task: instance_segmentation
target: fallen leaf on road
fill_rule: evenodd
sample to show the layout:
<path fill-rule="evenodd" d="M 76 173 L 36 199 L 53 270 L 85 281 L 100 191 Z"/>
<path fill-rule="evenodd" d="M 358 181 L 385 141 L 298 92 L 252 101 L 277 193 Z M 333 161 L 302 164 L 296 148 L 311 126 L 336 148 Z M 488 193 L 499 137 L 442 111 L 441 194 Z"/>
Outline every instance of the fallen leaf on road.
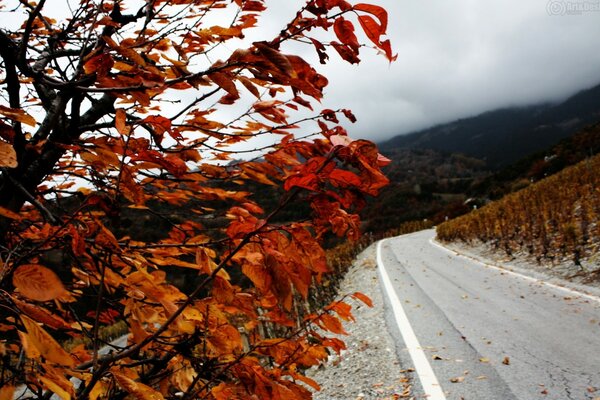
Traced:
<path fill-rule="evenodd" d="M 450 379 L 450 382 L 455 383 L 460 383 L 464 381 L 465 377 L 461 376 L 462 377 L 455 377 Z"/>
<path fill-rule="evenodd" d="M 505 365 L 510 365 L 510 361 L 509 357 L 506 356 L 506 358 L 505 356 L 502 362 Z"/>
<path fill-rule="evenodd" d="M 434 354 L 432 357 L 433 360 L 443 360 L 443 358 L 441 356 L 437 355 Z"/>
<path fill-rule="evenodd" d="M 480 362 L 484 363 L 488 363 L 491 361 L 488 358 L 484 357 L 483 357 L 479 359 Z"/>
<path fill-rule="evenodd" d="M 487 376 L 483 375 L 476 377 L 477 380 L 483 380 L 487 379 Z"/>

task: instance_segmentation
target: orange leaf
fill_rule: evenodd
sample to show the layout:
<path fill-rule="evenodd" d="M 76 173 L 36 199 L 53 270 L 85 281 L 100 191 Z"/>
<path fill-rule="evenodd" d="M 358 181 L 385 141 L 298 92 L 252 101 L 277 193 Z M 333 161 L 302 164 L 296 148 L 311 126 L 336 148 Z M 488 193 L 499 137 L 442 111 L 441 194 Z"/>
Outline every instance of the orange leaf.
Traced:
<path fill-rule="evenodd" d="M 127 125 L 126 120 L 126 114 L 124 110 L 122 109 L 117 109 L 115 113 L 115 126 L 118 132 L 123 135 L 129 135 L 131 131 L 131 127 Z"/>
<path fill-rule="evenodd" d="M 250 91 L 255 97 L 260 98 L 260 94 L 257 88 L 256 87 L 249 78 L 243 76 L 239 76 L 238 79 L 248 91 Z"/>
<path fill-rule="evenodd" d="M 20 311 L 38 322 L 42 323 L 46 326 L 48 326 L 54 329 L 70 329 L 70 325 L 64 320 L 60 317 L 51 313 L 47 310 L 43 308 L 20 300 L 14 297 L 11 297 L 12 302 L 13 301 Z"/>
<path fill-rule="evenodd" d="M 27 316 L 21 315 L 20 318 L 27 331 L 30 344 L 33 344 L 42 356 L 51 362 L 65 366 L 74 367 L 75 363 L 68 353 L 64 350 L 56 340 L 44 330 L 34 321 Z"/>
<path fill-rule="evenodd" d="M 226 91 L 232 96 L 239 99 L 239 94 L 235 84 L 231 78 L 227 74 L 219 72 L 215 72 L 211 74 L 210 73 L 209 77 L 213 82 Z"/>
<path fill-rule="evenodd" d="M 10 219 L 21 220 L 22 218 L 19 214 L 12 211 L 6 208 L 2 207 L 0 207 L 0 215 Z M 1 154 L 0 156 L 1 158 Z"/>
<path fill-rule="evenodd" d="M 14 168 L 18 167 L 17 156 L 16 152 L 11 144 L 1 141 L 0 142 L 0 167 Z"/>
<path fill-rule="evenodd" d="M 12 120 L 24 123 L 31 126 L 35 127 L 36 123 L 35 119 L 30 115 L 25 112 L 24 110 L 11 108 L 0 105 L 0 114 Z"/>
<path fill-rule="evenodd" d="M 341 301 L 337 301 L 324 308 L 329 311 L 335 311 L 339 317 L 346 321 L 354 321 L 355 319 L 351 312 L 352 307 L 346 303 Z"/>
<path fill-rule="evenodd" d="M 37 349 L 31 342 L 28 335 L 26 333 L 19 331 L 17 331 L 20 339 L 21 340 L 22 348 L 24 351 L 27 358 L 31 359 L 35 359 L 39 358 L 41 354 L 40 353 Z"/>
<path fill-rule="evenodd" d="M 327 314 L 323 314 L 319 320 L 324 328 L 331 332 L 338 334 L 347 334 L 342 324 L 339 319 L 331 315 Z"/>
<path fill-rule="evenodd" d="M 11 385 L 6 385 L 1 387 L 0 388 L 0 400 L 13 400 L 14 397 L 15 387 Z"/>
<path fill-rule="evenodd" d="M 272 283 L 272 277 L 267 269 L 263 265 L 246 263 L 247 264 L 242 265 L 242 271 L 244 275 L 248 277 L 257 288 L 261 291 L 267 291 L 271 287 Z"/>
<path fill-rule="evenodd" d="M 73 383 L 68 380 L 65 376 L 56 369 L 45 366 L 46 371 L 43 375 L 39 376 L 40 381 L 52 392 L 58 395 L 61 399 L 66 400 L 70 400 L 75 394 L 73 386 Z"/>
<path fill-rule="evenodd" d="M 59 297 L 65 293 L 65 289 L 62 283 L 56 274 L 51 270 L 41 265 L 35 264 L 26 264 L 21 266 L 16 269 L 13 275 L 13 283 L 15 287 L 19 289 L 20 293 L 33 300 L 42 301 L 47 301 L 55 299 Z"/>
<path fill-rule="evenodd" d="M 142 400 L 164 400 L 163 395 L 159 392 L 146 385 L 135 381 L 125 375 L 116 372 L 112 372 L 112 374 L 119 385 L 123 389 L 129 393 L 137 399 Z"/>
<path fill-rule="evenodd" d="M 371 299 L 367 296 L 365 294 L 358 292 L 356 292 L 351 295 L 351 297 L 352 297 L 363 302 L 363 303 L 369 307 L 373 307 L 373 303 Z"/>

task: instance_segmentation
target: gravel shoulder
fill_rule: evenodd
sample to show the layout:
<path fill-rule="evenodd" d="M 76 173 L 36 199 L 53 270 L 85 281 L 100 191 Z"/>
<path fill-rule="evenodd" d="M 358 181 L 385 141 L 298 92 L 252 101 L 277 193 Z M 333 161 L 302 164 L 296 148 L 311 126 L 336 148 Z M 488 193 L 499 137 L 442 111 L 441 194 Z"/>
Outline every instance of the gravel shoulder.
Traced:
<path fill-rule="evenodd" d="M 411 390 L 412 370 L 403 367 L 397 355 L 393 339 L 390 335 L 385 321 L 383 299 L 379 283 L 376 260 L 376 246 L 372 245 L 359 255 L 342 282 L 339 292 L 340 297 L 358 291 L 370 297 L 373 302 L 372 308 L 352 299 L 346 299 L 353 307 L 353 314 L 357 321 L 343 324 L 349 336 L 338 336 L 346 342 L 347 349 L 339 355 L 332 355 L 327 364 L 311 370 L 306 373 L 322 386 L 321 392 L 315 392 L 314 399 L 318 400 L 387 399 L 412 399 Z"/>

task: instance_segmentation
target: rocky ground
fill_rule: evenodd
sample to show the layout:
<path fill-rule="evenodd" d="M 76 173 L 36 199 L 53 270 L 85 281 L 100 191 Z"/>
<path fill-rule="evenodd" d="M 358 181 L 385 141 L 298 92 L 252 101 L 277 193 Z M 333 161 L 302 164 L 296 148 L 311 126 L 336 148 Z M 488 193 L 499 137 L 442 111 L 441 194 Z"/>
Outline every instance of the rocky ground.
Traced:
<path fill-rule="evenodd" d="M 322 390 L 314 395 L 315 400 L 400 399 L 412 399 L 411 390 L 412 370 L 402 366 L 396 354 L 394 343 L 388 332 L 384 316 L 383 300 L 377 271 L 375 245 L 371 245 L 359 256 L 347 274 L 340 288 L 340 296 L 358 291 L 370 297 L 374 304 L 372 308 L 352 299 L 348 300 L 353 306 L 353 312 L 356 322 L 345 323 L 345 328 L 350 335 L 339 337 L 346 342 L 347 349 L 339 356 L 335 355 L 331 357 L 327 365 L 309 371 L 309 375 L 322 386 Z"/>

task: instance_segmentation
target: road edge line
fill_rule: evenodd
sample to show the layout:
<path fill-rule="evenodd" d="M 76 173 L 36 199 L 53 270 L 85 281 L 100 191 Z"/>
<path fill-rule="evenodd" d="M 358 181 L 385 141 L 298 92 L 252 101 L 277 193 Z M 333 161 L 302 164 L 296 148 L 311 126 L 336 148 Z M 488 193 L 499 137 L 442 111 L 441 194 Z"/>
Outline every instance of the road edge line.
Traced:
<path fill-rule="evenodd" d="M 490 268 L 536 283 L 560 290 L 569 294 L 579 296 L 600 303 L 600 297 L 589 294 L 567 287 L 559 285 L 526 275 L 501 266 L 488 263 L 471 256 L 460 253 L 459 252 L 448 248 L 437 242 L 433 237 L 428 240 L 430 244 L 456 256 L 461 257 L 486 267 Z"/>
<path fill-rule="evenodd" d="M 418 376 L 426 396 L 427 400 L 447 400 L 429 362 L 414 332 L 400 301 L 393 287 L 384 265 L 381 255 L 381 247 L 385 239 L 378 242 L 377 247 L 377 263 L 384 290 L 390 302 L 396 323 L 399 329 L 410 356 L 415 367 L 415 371 Z"/>

